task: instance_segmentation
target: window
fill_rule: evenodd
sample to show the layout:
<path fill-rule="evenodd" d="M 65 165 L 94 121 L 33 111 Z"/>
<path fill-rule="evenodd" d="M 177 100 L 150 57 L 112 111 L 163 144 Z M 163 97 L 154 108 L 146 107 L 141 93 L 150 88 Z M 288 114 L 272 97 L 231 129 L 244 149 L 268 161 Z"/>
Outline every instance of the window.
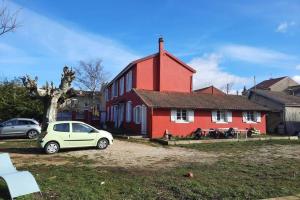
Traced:
<path fill-rule="evenodd" d="M 247 116 L 246 117 L 247 121 L 254 121 L 252 122 L 256 121 L 254 117 L 254 112 L 247 112 Z"/>
<path fill-rule="evenodd" d="M 86 108 L 88 107 L 88 103 L 86 101 L 84 104 L 85 109 Z"/>
<path fill-rule="evenodd" d="M 107 102 L 109 99 L 108 92 L 108 88 L 106 88 L 105 91 L 105 101 Z"/>
<path fill-rule="evenodd" d="M 120 95 L 123 95 L 124 93 L 124 77 L 122 77 L 119 82 L 120 86 Z"/>
<path fill-rule="evenodd" d="M 126 92 L 129 92 L 132 88 L 132 71 L 130 70 L 126 75 Z"/>
<path fill-rule="evenodd" d="M 131 122 L 132 110 L 132 102 L 130 101 L 129 100 L 126 104 L 126 122 Z"/>
<path fill-rule="evenodd" d="M 35 125 L 35 123 L 31 122 L 33 121 L 23 120 L 19 120 L 18 123 L 18 125 Z"/>
<path fill-rule="evenodd" d="M 69 123 L 63 123 L 59 124 L 55 124 L 53 128 L 54 131 L 59 132 L 69 132 L 70 130 Z"/>
<path fill-rule="evenodd" d="M 177 116 L 176 114 L 177 118 L 176 118 L 179 122 L 179 120 L 183 121 L 187 121 L 187 110 L 185 109 L 177 109 Z"/>
<path fill-rule="evenodd" d="M 94 129 L 86 125 L 78 123 L 72 123 L 72 132 L 78 132 L 89 133 L 93 131 Z"/>
<path fill-rule="evenodd" d="M 115 81 L 112 86 L 112 97 L 117 97 L 118 95 L 118 85 Z"/>
<path fill-rule="evenodd" d="M 12 120 L 8 121 L 2 124 L 5 126 L 13 126 L 17 125 L 17 120 Z"/>
<path fill-rule="evenodd" d="M 248 112 L 243 112 L 243 122 L 250 123 L 262 122 L 261 121 L 261 114 L 260 112 L 250 111 L 246 111 Z"/>
<path fill-rule="evenodd" d="M 217 111 L 217 121 L 222 122 L 227 122 L 225 111 Z"/>
<path fill-rule="evenodd" d="M 173 109 L 175 110 L 171 110 L 171 121 L 178 123 L 185 123 L 194 122 L 194 112 L 193 110 L 183 109 Z"/>
<path fill-rule="evenodd" d="M 141 106 L 139 105 L 135 107 L 133 111 L 134 111 L 134 121 L 136 124 L 140 124 L 141 122 Z"/>
<path fill-rule="evenodd" d="M 218 123 L 225 123 L 232 122 L 232 112 L 228 111 L 220 110 L 216 110 L 218 111 L 212 111 L 212 121 Z"/>

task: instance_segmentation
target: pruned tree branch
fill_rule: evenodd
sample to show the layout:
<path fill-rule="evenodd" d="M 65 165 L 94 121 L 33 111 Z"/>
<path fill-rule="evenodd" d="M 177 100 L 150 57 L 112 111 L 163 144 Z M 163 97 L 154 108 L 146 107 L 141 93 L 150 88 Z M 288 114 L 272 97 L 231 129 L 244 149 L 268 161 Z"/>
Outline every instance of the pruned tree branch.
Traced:
<path fill-rule="evenodd" d="M 19 11 L 12 12 L 10 11 L 5 3 L 5 1 L 1 1 L 3 2 L 0 2 L 0 36 L 8 32 L 12 32 L 13 31 L 19 26 L 17 22 L 17 16 Z"/>

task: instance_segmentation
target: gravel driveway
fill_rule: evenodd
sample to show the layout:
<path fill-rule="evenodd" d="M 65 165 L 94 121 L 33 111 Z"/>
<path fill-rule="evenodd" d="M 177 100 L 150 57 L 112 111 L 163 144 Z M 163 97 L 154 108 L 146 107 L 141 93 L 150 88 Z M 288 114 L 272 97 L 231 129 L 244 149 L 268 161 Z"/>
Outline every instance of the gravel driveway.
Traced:
<path fill-rule="evenodd" d="M 78 158 L 84 156 L 92 160 L 97 161 L 95 165 L 100 166 L 109 166 L 129 168 L 145 168 L 143 167 L 152 168 L 160 168 L 176 166 L 178 164 L 190 163 L 195 162 L 201 162 L 210 163 L 216 161 L 217 155 L 215 154 L 197 151 L 184 148 L 176 147 L 152 146 L 148 144 L 143 144 L 134 142 L 130 142 L 121 140 L 115 140 L 114 144 L 107 149 L 103 151 L 96 150 L 87 150 L 67 152 L 66 154 L 71 156 L 78 157 Z"/>

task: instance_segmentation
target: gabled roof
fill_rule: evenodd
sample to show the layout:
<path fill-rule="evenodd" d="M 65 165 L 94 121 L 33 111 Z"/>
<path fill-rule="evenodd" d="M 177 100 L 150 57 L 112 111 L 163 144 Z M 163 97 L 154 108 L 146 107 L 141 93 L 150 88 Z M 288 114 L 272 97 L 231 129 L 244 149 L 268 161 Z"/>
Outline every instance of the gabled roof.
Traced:
<path fill-rule="evenodd" d="M 148 56 L 135 60 L 130 63 L 116 76 L 115 77 L 113 80 L 111 80 L 107 86 L 111 85 L 114 81 L 120 77 L 133 66 L 138 63 L 144 61 L 155 57 L 159 55 L 159 53 L 154 53 L 156 54 L 152 54 Z"/>
<path fill-rule="evenodd" d="M 196 73 L 196 70 L 189 66 L 185 63 L 180 60 L 170 53 L 168 51 L 164 50 L 164 53 L 177 62 L 182 65 L 189 70 L 194 73 Z"/>
<path fill-rule="evenodd" d="M 274 78 L 268 79 L 270 80 L 265 80 L 256 85 L 256 89 L 260 89 L 267 90 L 273 85 L 285 78 L 288 76 L 283 76 L 285 77 Z M 255 87 L 251 88 L 252 89 Z"/>
<path fill-rule="evenodd" d="M 250 94 L 251 96 L 254 92 L 255 93 L 262 96 L 266 98 L 274 101 L 278 103 L 282 104 L 286 106 L 300 106 L 300 97 L 289 95 L 284 92 L 271 91 L 267 90 L 250 90 Z"/>
<path fill-rule="evenodd" d="M 226 95 L 224 92 L 217 88 L 212 85 L 207 87 L 206 87 L 195 90 L 192 92 L 203 93 L 208 93 L 205 91 L 210 90 L 210 93 L 216 95 Z"/>
<path fill-rule="evenodd" d="M 156 53 L 136 60 L 131 62 L 111 81 L 110 82 L 107 86 L 111 85 L 112 83 L 120 77 L 127 71 L 136 64 L 137 64 L 146 60 L 153 58 L 160 55 L 158 54 L 160 53 Z M 183 66 L 187 69 L 194 73 L 196 73 L 196 70 L 189 66 L 185 63 L 180 60 L 170 53 L 165 50 L 164 49 L 164 53 L 172 59 L 177 62 Z"/>
<path fill-rule="evenodd" d="M 266 111 L 269 109 L 250 101 L 246 97 L 234 95 L 215 95 L 199 93 L 193 93 L 171 92 L 165 92 L 153 91 L 137 89 L 132 89 L 141 99 L 147 106 L 155 108 L 175 108 L 198 109 L 206 109 L 211 110 L 215 109 L 238 110 L 246 111 L 247 110 Z"/>

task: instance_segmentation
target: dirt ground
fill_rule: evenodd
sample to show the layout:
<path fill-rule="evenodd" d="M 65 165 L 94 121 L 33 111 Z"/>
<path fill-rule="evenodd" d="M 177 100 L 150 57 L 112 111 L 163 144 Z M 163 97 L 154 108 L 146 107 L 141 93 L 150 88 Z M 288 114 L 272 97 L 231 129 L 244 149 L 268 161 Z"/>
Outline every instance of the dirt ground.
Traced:
<path fill-rule="evenodd" d="M 147 169 L 152 169 L 171 167 L 175 166 L 178 164 L 198 162 L 208 163 L 212 163 L 216 161 L 219 155 L 212 153 L 202 152 L 195 150 L 177 147 L 166 147 L 159 145 L 141 144 L 143 143 L 130 142 L 122 140 L 114 140 L 114 144 L 110 146 L 105 150 L 99 150 L 94 148 L 84 149 L 63 150 L 63 151 L 53 155 L 47 155 L 36 148 L 31 148 L 27 149 L 25 148 L 10 150 L 8 151 L 17 167 L 24 165 L 46 164 L 47 165 L 61 165 L 69 163 L 85 163 L 86 160 L 90 161 L 90 164 L 94 166 L 120 167 L 125 168 L 142 168 L 147 167 Z M 5 152 L 5 149 L 1 150 Z"/>
<path fill-rule="evenodd" d="M 141 168 L 154 169 L 172 167 L 179 165 L 197 162 L 211 164 L 218 160 L 220 156 L 232 157 L 237 155 L 233 154 L 223 154 L 211 152 L 207 152 L 179 147 L 169 146 L 154 145 L 132 142 L 121 140 L 115 140 L 114 144 L 110 146 L 105 150 L 99 150 L 92 148 L 86 149 L 66 150 L 54 155 L 47 155 L 37 148 L 24 148 L 9 150 L 9 151 L 14 163 L 18 166 L 39 164 L 54 165 L 61 165 L 69 163 L 84 164 L 88 161 L 90 165 L 97 166 L 113 167 L 132 168 Z M 300 159 L 300 150 L 299 146 L 272 145 L 246 151 L 243 153 L 237 154 L 245 160 L 251 160 L 265 164 L 277 158 L 293 158 Z"/>

